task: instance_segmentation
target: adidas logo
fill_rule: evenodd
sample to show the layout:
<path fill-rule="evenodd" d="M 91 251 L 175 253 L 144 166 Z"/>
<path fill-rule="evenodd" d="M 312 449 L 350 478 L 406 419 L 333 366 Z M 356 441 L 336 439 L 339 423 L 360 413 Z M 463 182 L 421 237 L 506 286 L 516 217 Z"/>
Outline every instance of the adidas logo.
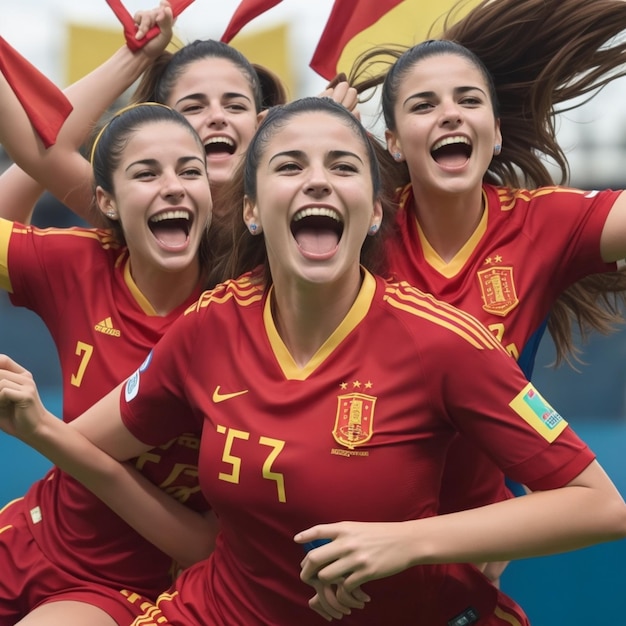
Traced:
<path fill-rule="evenodd" d="M 113 327 L 112 321 L 110 317 L 108 317 L 96 324 L 94 327 L 95 330 L 104 334 L 119 337 L 121 336 L 121 332 Z"/>

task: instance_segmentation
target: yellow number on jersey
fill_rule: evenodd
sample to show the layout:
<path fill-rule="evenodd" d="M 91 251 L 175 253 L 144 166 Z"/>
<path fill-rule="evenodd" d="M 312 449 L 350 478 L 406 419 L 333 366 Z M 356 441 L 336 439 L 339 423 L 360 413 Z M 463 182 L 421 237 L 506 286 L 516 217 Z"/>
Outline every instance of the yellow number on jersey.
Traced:
<path fill-rule="evenodd" d="M 93 352 L 93 346 L 78 340 L 75 351 L 75 354 L 81 358 L 76 374 L 71 374 L 71 384 L 77 387 L 80 387 L 88 364 Z"/>

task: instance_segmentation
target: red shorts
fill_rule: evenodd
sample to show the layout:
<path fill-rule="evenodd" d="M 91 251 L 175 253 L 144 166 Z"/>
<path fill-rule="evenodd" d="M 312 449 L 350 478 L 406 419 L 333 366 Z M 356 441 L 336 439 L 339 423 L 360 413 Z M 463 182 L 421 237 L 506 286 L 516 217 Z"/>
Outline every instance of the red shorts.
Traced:
<path fill-rule="evenodd" d="M 125 590 L 84 581 L 53 563 L 43 553 L 34 539 L 23 511 L 23 499 L 18 499 L 5 506 L 0 512 L 0 592 L 0 624 L 14 624 L 35 608 L 46 603 L 58 601 L 71 601 L 82 602 L 100 608 L 109 615 L 121 626 L 127 626 L 146 609 L 146 601 L 143 597 Z"/>
<path fill-rule="evenodd" d="M 499 590 L 473 565 L 463 564 L 425 566 L 425 576 L 429 590 L 417 616 L 406 616 L 399 624 L 392 620 L 387 622 L 388 626 L 475 626 L 531 626 L 524 612 L 514 601 Z M 217 616 L 207 592 L 207 575 L 200 563 L 184 571 L 173 587 L 174 591 L 162 594 L 145 612 L 143 616 L 136 619 L 131 626 L 230 626 Z M 380 626 L 380 620 L 367 621 L 367 604 L 363 610 L 353 610 L 352 615 L 342 617 L 341 626 Z M 321 618 L 311 609 L 307 608 L 298 621 L 299 626 L 319 625 Z M 263 626 L 275 622 L 270 618 L 265 619 L 260 615 L 257 624 L 246 621 L 246 626 Z M 310 612 L 310 620 L 306 618 L 306 611 Z"/>

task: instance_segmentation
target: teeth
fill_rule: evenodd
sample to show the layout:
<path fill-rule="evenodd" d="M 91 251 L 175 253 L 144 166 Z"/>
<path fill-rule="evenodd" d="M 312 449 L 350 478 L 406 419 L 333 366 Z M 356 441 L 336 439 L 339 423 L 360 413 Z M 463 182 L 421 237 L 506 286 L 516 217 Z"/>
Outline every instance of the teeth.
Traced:
<path fill-rule="evenodd" d="M 212 137 L 205 142 L 205 145 L 220 143 L 222 143 L 226 144 L 230 146 L 234 146 L 234 142 L 229 138 L 225 137 Z"/>
<path fill-rule="evenodd" d="M 341 216 L 334 209 L 318 207 L 308 207 L 310 208 L 303 209 L 297 212 L 293 219 L 295 223 L 296 222 L 306 217 L 315 216 L 323 216 L 331 218 L 338 222 L 342 222 Z"/>
<path fill-rule="evenodd" d="M 160 213 L 150 218 L 150 222 L 159 222 L 164 220 L 179 219 L 191 220 L 190 214 L 186 211 L 182 210 L 168 210 Z"/>
<path fill-rule="evenodd" d="M 439 141 L 433 146 L 432 150 L 434 151 L 443 147 L 444 146 L 454 144 L 463 143 L 461 144 L 471 145 L 469 141 L 466 137 L 462 136 L 456 136 L 452 137 L 448 137 L 443 139 Z"/>

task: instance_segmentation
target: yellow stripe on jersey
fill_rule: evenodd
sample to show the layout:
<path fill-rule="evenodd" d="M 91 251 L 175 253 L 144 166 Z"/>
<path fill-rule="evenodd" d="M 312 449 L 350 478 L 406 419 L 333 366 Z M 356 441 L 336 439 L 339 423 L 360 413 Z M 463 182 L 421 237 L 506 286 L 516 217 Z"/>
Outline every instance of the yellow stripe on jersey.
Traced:
<path fill-rule="evenodd" d="M 159 315 L 153 306 L 137 286 L 132 276 L 129 259 L 126 255 L 121 255 L 116 261 L 116 268 L 120 262 L 125 262 L 123 273 L 124 282 L 135 300 L 145 315 L 154 317 Z"/>
<path fill-rule="evenodd" d="M 589 193 L 589 191 L 560 186 L 546 186 L 534 190 L 520 189 L 512 189 L 500 187 L 497 189 L 499 200 L 501 204 L 501 210 L 506 211 L 512 210 L 518 201 L 529 202 L 534 198 L 557 193 L 563 193 L 583 195 Z"/>
<path fill-rule="evenodd" d="M 513 615 L 505 611 L 499 607 L 495 607 L 494 611 L 494 615 L 500 619 L 504 620 L 504 621 L 512 626 L 522 626 L 521 622 Z"/>
<path fill-rule="evenodd" d="M 28 227 L 17 227 L 17 224 L 13 232 L 20 234 L 26 234 L 30 232 L 35 236 L 43 237 L 54 236 L 67 236 L 85 238 L 98 240 L 104 248 L 115 247 L 121 247 L 112 231 L 94 228 L 90 229 L 79 227 L 60 228 L 52 227 L 40 229 Z"/>
<path fill-rule="evenodd" d="M 13 222 L 0 218 L 0 287 L 4 290 L 12 293 L 12 287 L 9 275 L 8 260 L 8 248 L 13 226 Z"/>
<path fill-rule="evenodd" d="M 522 390 L 509 404 L 513 410 L 550 443 L 552 443 L 565 429 L 568 424 L 565 419 L 550 406 L 534 387 L 530 382 Z"/>
<path fill-rule="evenodd" d="M 405 282 L 391 283 L 387 286 L 384 300 L 394 307 L 448 329 L 455 333 L 467 341 L 477 349 L 500 350 L 507 352 L 493 334 L 471 315 L 453 306 L 438 300 L 431 295 L 423 292 Z"/>
<path fill-rule="evenodd" d="M 234 299 L 241 306 L 248 306 L 263 299 L 263 286 L 251 280 L 248 274 L 247 274 L 235 280 L 230 280 L 218 286 L 213 289 L 202 293 L 196 303 L 187 308 L 183 315 L 197 312 L 213 303 L 222 303 Z"/>

